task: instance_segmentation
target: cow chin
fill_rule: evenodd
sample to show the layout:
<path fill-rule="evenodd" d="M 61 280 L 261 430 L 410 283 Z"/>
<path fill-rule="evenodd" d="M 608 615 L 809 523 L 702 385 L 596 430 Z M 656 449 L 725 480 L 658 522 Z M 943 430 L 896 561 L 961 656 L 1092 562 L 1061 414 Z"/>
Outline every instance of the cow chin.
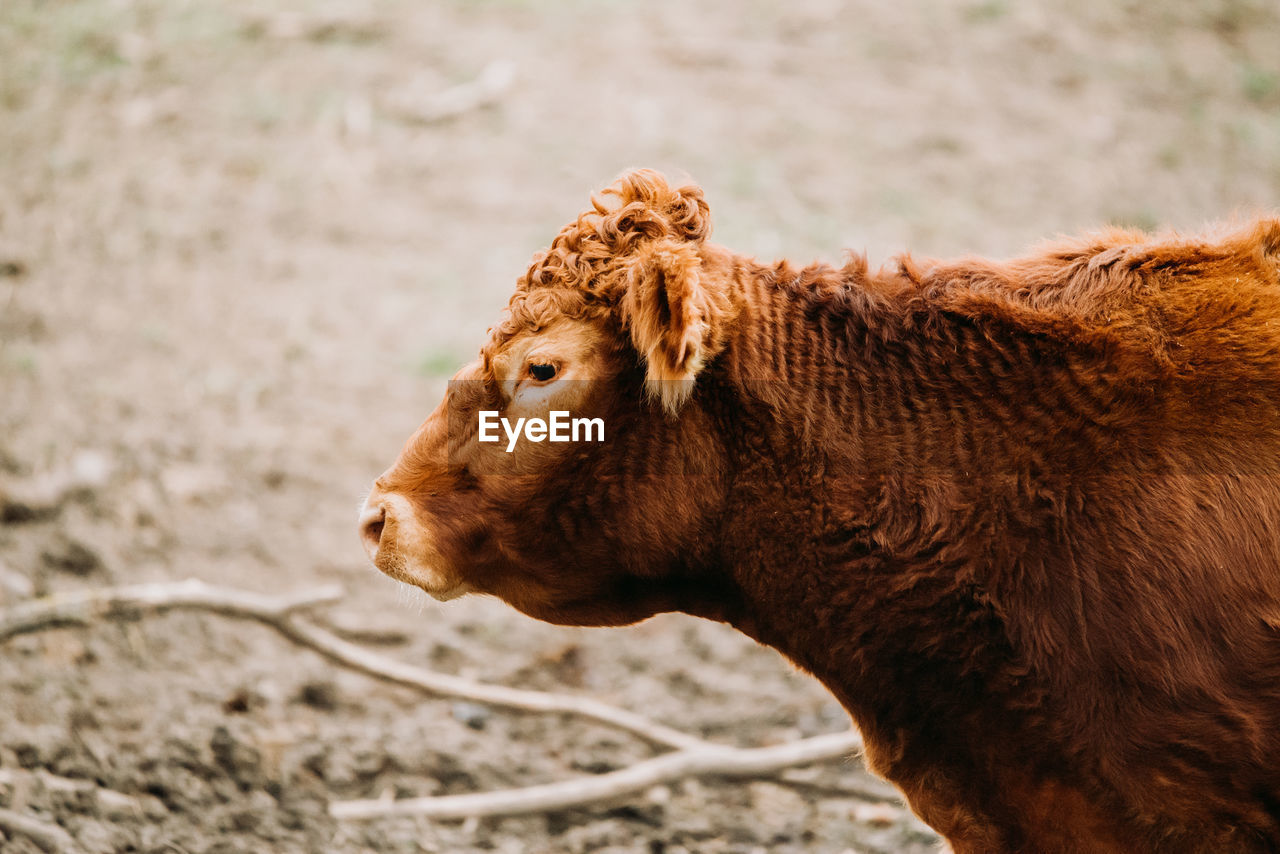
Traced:
<path fill-rule="evenodd" d="M 469 585 L 434 567 L 430 563 L 413 558 L 407 559 L 403 555 L 388 549 L 379 554 L 375 564 L 376 568 L 386 575 L 400 582 L 419 588 L 435 599 L 442 602 L 456 599 L 472 591 Z"/>

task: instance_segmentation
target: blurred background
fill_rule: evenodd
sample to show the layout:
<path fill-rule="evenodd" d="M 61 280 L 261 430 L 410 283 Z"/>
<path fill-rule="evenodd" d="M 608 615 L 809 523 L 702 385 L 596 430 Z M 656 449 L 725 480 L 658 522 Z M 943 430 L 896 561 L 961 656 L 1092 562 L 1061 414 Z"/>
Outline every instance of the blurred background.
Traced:
<path fill-rule="evenodd" d="M 1192 230 L 1207 222 L 1280 206 L 1280 13 L 1275 0 L 1081 0 L 964 0 L 647 3 L 512 0 L 258 3 L 247 0 L 0 0 L 0 605 L 81 587 L 187 578 L 277 594 L 340 583 L 347 599 L 325 612 L 331 624 L 406 661 L 509 685 L 590 694 L 728 743 L 753 746 L 844 728 L 848 719 L 823 690 L 776 655 L 719 626 L 668 615 L 627 630 L 567 630 L 537 624 L 490 600 L 422 604 L 366 566 L 353 526 L 365 490 L 441 396 L 446 378 L 475 352 L 531 257 L 624 167 L 651 166 L 701 183 L 713 210 L 714 240 L 755 256 L 838 261 L 844 249 L 867 250 L 874 265 L 897 253 L 1010 255 L 1043 238 L 1111 223 Z M 324 815 L 328 799 L 460 792 L 523 785 L 619 767 L 652 754 L 627 736 L 577 720 L 514 715 L 385 685 L 333 667 L 262 627 L 208 615 L 179 614 L 19 637 L 0 647 L 0 769 L 55 772 L 147 798 L 143 813 L 116 814 L 44 787 L 0 783 L 0 805 L 57 820 L 89 851 L 909 852 L 931 850 L 932 836 L 898 812 L 870 812 L 847 789 L 874 786 L 853 762 L 819 768 L 797 783 L 683 782 L 597 808 L 515 819 L 437 823 L 408 819 L 340 827 Z M 26 838 L 0 839 L 4 851 L 38 851 Z"/>

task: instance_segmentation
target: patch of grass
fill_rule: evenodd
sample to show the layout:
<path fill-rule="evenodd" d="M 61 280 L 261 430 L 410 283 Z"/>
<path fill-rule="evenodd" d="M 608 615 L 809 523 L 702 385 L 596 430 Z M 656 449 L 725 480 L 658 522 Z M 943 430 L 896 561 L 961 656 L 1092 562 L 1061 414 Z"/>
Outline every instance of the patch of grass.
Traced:
<path fill-rule="evenodd" d="M 1140 230 L 1149 232 L 1154 231 L 1159 227 L 1161 222 L 1158 216 L 1152 211 L 1148 209 L 1120 212 L 1107 217 L 1108 224 L 1115 227 Z"/>
<path fill-rule="evenodd" d="M 964 141 L 957 137 L 943 132 L 925 134 L 917 139 L 915 144 L 920 153 L 940 153 L 950 155 L 962 154 L 967 150 Z"/>
<path fill-rule="evenodd" d="M 1175 169 L 1181 165 L 1183 157 L 1181 149 L 1176 144 L 1168 143 L 1161 147 L 1157 154 L 1157 161 L 1161 168 L 1170 170 Z"/>
<path fill-rule="evenodd" d="M 290 363 L 299 362 L 305 359 L 310 353 L 310 348 L 304 343 L 295 341 L 289 343 L 284 349 L 283 354 L 285 361 Z"/>
<path fill-rule="evenodd" d="M 11 363 L 15 369 L 21 373 L 33 376 L 38 373 L 38 361 L 35 354 L 30 351 L 21 351 L 11 354 L 10 359 Z"/>
<path fill-rule="evenodd" d="M 252 92 L 247 95 L 242 107 L 242 115 L 254 126 L 261 130 L 269 130 L 282 122 L 286 117 L 287 108 L 285 99 L 273 93 L 267 92 Z"/>
<path fill-rule="evenodd" d="M 415 367 L 416 373 L 433 378 L 450 378 L 467 360 L 453 351 L 441 350 L 431 350 L 424 354 Z"/>
<path fill-rule="evenodd" d="M 140 337 L 147 345 L 158 348 L 168 348 L 172 346 L 172 337 L 169 330 L 165 325 L 158 323 L 146 323 L 141 326 L 138 331 Z"/>
<path fill-rule="evenodd" d="M 905 218 L 910 218 L 917 215 L 920 211 L 920 201 L 910 190 L 899 187 L 887 187 L 881 189 L 877 194 L 877 200 L 879 209 L 894 216 Z"/>
<path fill-rule="evenodd" d="M 1256 130 L 1252 123 L 1245 119 L 1238 119 L 1229 123 L 1227 129 L 1233 139 L 1247 146 L 1254 146 L 1257 141 L 1257 135 Z"/>
<path fill-rule="evenodd" d="M 843 223 L 836 218 L 818 213 L 814 213 L 807 217 L 804 235 L 819 248 L 823 248 L 832 253 L 837 252 L 841 247 L 844 234 Z"/>
<path fill-rule="evenodd" d="M 752 198 L 758 194 L 761 182 L 757 164 L 752 160 L 740 158 L 735 158 L 729 166 L 727 184 L 731 193 L 738 198 Z"/>
<path fill-rule="evenodd" d="M 1198 129 L 1202 129 L 1208 126 L 1208 107 L 1204 96 L 1196 95 L 1186 108 L 1187 112 L 1187 116 L 1191 124 Z"/>
<path fill-rule="evenodd" d="M 965 8 L 963 13 L 965 20 L 971 23 L 984 23 L 998 20 L 1006 15 L 1009 10 L 1009 3 L 1005 0 L 985 0 Z"/>
<path fill-rule="evenodd" d="M 1280 73 L 1251 64 L 1243 65 L 1241 84 L 1243 93 L 1248 100 L 1258 104 L 1268 103 L 1280 98 Z"/>
<path fill-rule="evenodd" d="M 168 51 L 180 54 L 196 50 L 221 50 L 226 47 L 233 20 L 218 4 L 185 3 L 179 4 L 144 0 L 124 5 L 68 0 L 54 4 L 35 0 L 3 0 L 0 6 L 0 64 L 4 69 L 4 97 L 7 102 L 19 102 L 11 91 L 17 81 L 29 87 L 42 80 L 68 85 L 118 73 L 137 63 L 138 58 L 130 55 L 129 40 L 139 40 L 145 45 L 161 45 Z"/>

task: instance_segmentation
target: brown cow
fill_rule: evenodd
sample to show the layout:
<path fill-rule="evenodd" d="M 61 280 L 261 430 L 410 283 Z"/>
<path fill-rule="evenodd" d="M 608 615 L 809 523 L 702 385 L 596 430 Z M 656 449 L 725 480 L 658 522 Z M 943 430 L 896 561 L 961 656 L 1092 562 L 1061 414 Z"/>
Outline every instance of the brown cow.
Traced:
<path fill-rule="evenodd" d="M 711 223 L 701 191 L 641 170 L 625 175 L 535 258 L 481 352 L 375 485 L 360 526 L 370 556 L 381 571 L 444 599 L 470 591 L 494 594 L 529 615 L 559 624 L 620 625 L 672 610 L 727 622 L 788 656 L 834 691 L 864 735 L 870 767 L 900 787 L 913 808 L 962 852 L 1280 852 L 1280 219 L 1267 219 L 1222 238 L 1189 239 L 1113 231 L 1050 245 L 1013 262 L 900 260 L 893 269 L 871 274 L 863 257 L 841 267 L 762 264 L 706 242 Z M 604 441 L 539 442 L 537 430 L 493 442 L 494 418 L 548 418 L 554 410 L 604 421 Z"/>

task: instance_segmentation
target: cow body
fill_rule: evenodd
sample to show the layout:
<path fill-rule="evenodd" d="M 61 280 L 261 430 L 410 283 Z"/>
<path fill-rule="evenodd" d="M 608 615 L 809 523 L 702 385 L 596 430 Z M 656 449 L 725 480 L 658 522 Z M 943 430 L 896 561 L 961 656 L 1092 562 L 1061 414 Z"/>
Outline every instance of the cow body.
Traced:
<path fill-rule="evenodd" d="M 1050 246 L 1020 261 L 912 262 L 873 274 L 859 258 L 842 267 L 763 265 L 707 243 L 706 205 L 696 187 L 673 189 L 652 172 L 625 177 L 536 259 L 486 346 L 376 486 L 362 525 L 378 568 L 445 598 L 472 590 L 495 594 L 534 617 L 566 624 L 619 625 L 672 609 L 727 622 L 782 652 L 828 685 L 863 732 L 870 767 L 900 787 L 913 808 L 960 852 L 1280 852 L 1280 222 L 1271 219 L 1217 240 L 1161 239 L 1119 231 Z M 474 442 L 476 411 L 544 412 L 561 408 L 604 419 L 607 441 L 587 446 L 534 445 L 511 454 Z"/>

